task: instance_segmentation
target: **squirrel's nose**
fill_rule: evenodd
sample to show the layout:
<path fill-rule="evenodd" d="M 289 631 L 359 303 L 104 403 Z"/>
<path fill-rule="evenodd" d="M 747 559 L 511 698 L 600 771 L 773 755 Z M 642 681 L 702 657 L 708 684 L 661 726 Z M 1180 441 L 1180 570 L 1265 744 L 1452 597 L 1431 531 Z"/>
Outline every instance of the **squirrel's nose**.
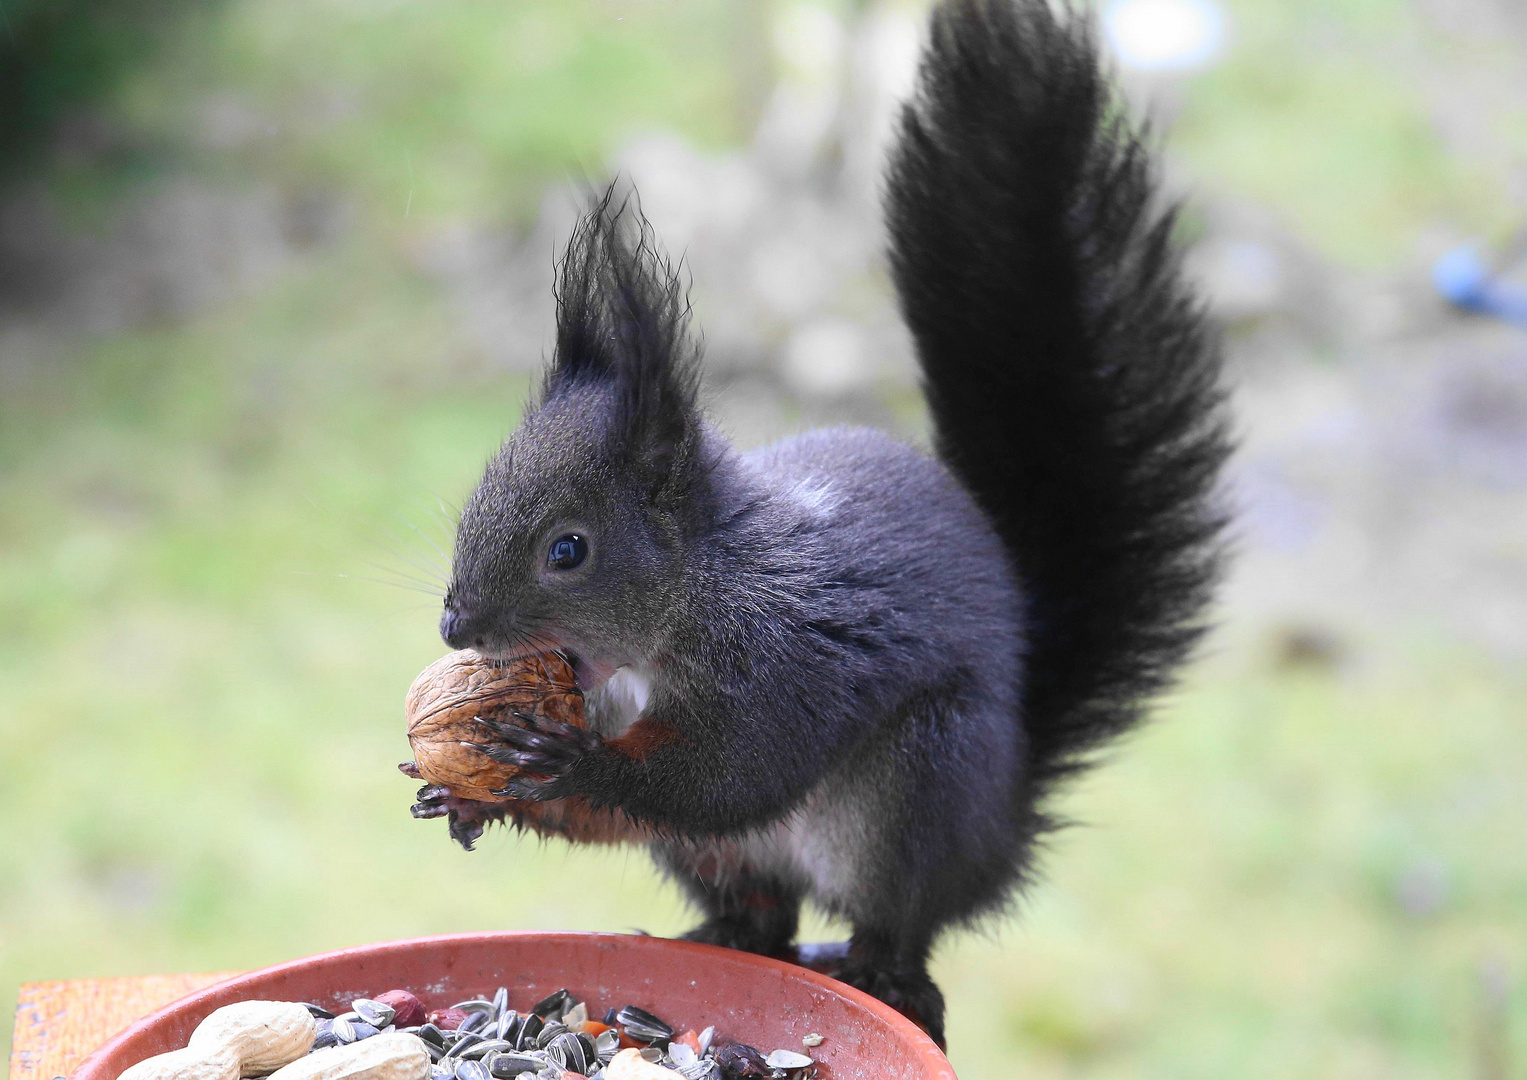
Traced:
<path fill-rule="evenodd" d="M 485 644 L 483 621 L 468 614 L 453 605 L 449 605 L 444 608 L 440 623 L 440 634 L 445 643 L 454 649 L 474 647 L 480 648 Z"/>

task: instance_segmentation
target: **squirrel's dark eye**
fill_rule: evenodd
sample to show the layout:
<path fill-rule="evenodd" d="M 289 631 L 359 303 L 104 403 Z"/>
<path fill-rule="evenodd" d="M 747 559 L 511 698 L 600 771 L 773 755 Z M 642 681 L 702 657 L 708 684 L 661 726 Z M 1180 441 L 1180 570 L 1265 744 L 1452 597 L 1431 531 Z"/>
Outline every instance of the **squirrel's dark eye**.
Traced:
<path fill-rule="evenodd" d="M 548 556 L 548 564 L 555 570 L 571 570 L 583 563 L 587 555 L 588 547 L 585 538 L 577 534 L 567 534 L 553 541 Z"/>

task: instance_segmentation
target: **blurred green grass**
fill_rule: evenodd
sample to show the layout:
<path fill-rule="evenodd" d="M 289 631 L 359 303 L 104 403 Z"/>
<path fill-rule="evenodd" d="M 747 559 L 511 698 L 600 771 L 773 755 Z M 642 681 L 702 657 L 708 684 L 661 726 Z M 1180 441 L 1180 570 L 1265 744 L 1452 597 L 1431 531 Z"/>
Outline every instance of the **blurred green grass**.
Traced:
<path fill-rule="evenodd" d="M 661 123 L 715 145 L 739 138 L 735 21 L 720 1 L 678 3 L 374 5 L 243 0 L 186 19 L 159 64 L 130 74 L 103 105 L 140 138 L 147 169 L 60 162 L 50 179 L 86 228 L 131 187 L 177 171 L 334 188 L 357 201 L 362 224 L 259 291 L 183 322 L 76 340 L 43 367 L 0 367 L 0 1007 L 7 1016 L 20 980 L 251 966 L 352 943 L 431 932 L 499 927 L 681 930 L 688 919 L 639 852 L 576 851 L 494 833 L 470 856 L 446 842 L 442 827 L 408 819 L 399 701 L 414 672 L 439 653 L 433 599 L 402 586 L 445 540 L 438 502 L 460 499 L 516 415 L 527 381 L 490 372 L 407 251 L 427 223 L 523 215 L 547 179 L 597 161 L 626 130 Z M 1243 634 L 1198 668 L 1158 722 L 1069 795 L 1066 809 L 1087 826 L 1055 837 L 1046 877 L 1015 917 L 946 945 L 935 972 L 950 996 L 952 1057 L 964 1077 L 1428 1077 L 1472 1074 L 1488 964 L 1520 972 L 1527 960 L 1527 870 L 1520 849 L 1527 753 L 1523 680 L 1444 640 L 1367 641 L 1358 667 L 1287 670 Z M 1459 227 L 1495 227 L 1488 181 L 1442 146 L 1412 88 L 1382 62 L 1383 42 L 1409 33 L 1409 9 L 1397 4 L 1277 5 L 1241 0 L 1232 11 L 1251 44 L 1191 88 L 1172 148 L 1206 184 L 1271 203 L 1328 256 L 1361 264 L 1392 264 L 1439 218 Z M 195 136 L 204 110 L 221 100 L 249 113 L 253 134 L 229 148 Z M 1293 63 L 1310 40 L 1365 41 Z M 1508 1026 L 1520 1061 L 1527 1024 L 1518 994 Z"/>

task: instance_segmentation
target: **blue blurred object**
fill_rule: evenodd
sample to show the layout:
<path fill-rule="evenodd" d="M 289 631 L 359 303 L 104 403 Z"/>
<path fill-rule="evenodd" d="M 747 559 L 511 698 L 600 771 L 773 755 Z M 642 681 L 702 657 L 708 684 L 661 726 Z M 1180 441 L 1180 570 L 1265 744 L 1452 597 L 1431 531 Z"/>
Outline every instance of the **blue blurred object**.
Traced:
<path fill-rule="evenodd" d="M 1433 265 L 1432 278 L 1434 288 L 1448 302 L 1461 309 L 1487 315 L 1527 327 L 1527 288 L 1519 283 L 1504 280 L 1504 273 L 1513 268 L 1510 264 L 1502 270 L 1493 269 L 1474 245 L 1464 245 L 1447 252 Z"/>

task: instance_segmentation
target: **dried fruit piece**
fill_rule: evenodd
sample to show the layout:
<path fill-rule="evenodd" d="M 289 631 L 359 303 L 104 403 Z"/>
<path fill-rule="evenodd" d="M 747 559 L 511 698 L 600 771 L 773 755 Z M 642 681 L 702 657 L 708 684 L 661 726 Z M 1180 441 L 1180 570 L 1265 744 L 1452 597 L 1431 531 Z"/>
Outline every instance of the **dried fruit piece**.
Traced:
<path fill-rule="evenodd" d="M 513 724 L 515 713 L 586 727 L 582 698 L 571 667 L 560 655 L 546 653 L 503 662 L 491 661 L 468 649 L 445 655 L 425 669 L 410 688 L 405 703 L 409 739 L 420 778 L 444 786 L 459 798 L 482 802 L 507 801 L 492 792 L 503 788 L 519 769 L 495 761 L 466 744 L 490 744 L 496 741 L 491 731 L 476 719 L 480 717 Z"/>
<path fill-rule="evenodd" d="M 426 1020 L 426 1013 L 420 1000 L 409 991 L 400 989 L 387 991 L 376 996 L 375 1001 L 394 1008 L 394 1024 L 399 1027 L 413 1027 L 423 1025 Z"/>
<path fill-rule="evenodd" d="M 756 1048 L 746 1044 L 730 1043 L 716 1049 L 713 1057 L 728 1080 L 753 1077 L 768 1078 L 773 1074 L 764 1057 Z"/>
<path fill-rule="evenodd" d="M 428 1015 L 428 1022 L 435 1025 L 442 1031 L 453 1030 L 458 1030 L 461 1024 L 467 1020 L 469 1015 L 465 1010 L 453 1008 L 432 1011 Z"/>

